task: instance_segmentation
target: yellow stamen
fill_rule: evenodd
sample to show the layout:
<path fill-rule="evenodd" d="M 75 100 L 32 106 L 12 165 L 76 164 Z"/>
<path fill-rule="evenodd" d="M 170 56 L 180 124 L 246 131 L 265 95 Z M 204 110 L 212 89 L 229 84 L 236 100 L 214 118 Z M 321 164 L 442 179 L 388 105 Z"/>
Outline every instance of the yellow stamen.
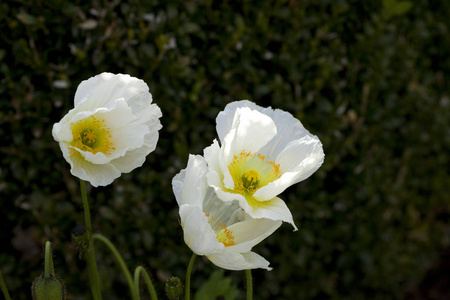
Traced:
<path fill-rule="evenodd" d="M 242 182 L 244 187 L 248 190 L 252 190 L 256 189 L 260 181 L 260 175 L 257 171 L 253 170 L 247 170 L 242 176 Z"/>
<path fill-rule="evenodd" d="M 267 159 L 264 155 L 258 154 L 253 154 L 244 150 L 239 155 L 235 155 L 231 163 L 228 167 L 230 173 L 233 179 L 234 185 L 234 189 L 230 191 L 244 195 L 246 198 L 251 196 L 260 188 L 277 179 L 281 176 L 280 166 L 274 162 Z"/>
<path fill-rule="evenodd" d="M 81 150 L 90 152 L 94 154 L 100 152 L 106 155 L 110 155 L 112 150 L 116 150 L 113 146 L 112 139 L 110 132 L 110 128 L 104 124 L 104 119 L 100 119 L 93 116 L 87 118 L 79 121 L 75 123 L 71 124 L 73 139 L 70 145 Z"/>
<path fill-rule="evenodd" d="M 232 231 L 227 228 L 224 224 L 224 223 L 219 224 L 217 220 L 217 217 L 212 216 L 211 217 L 209 213 L 205 213 L 205 214 L 209 219 L 209 223 L 216 234 L 217 236 L 217 241 L 224 244 L 226 248 L 227 247 L 235 245 L 234 237 Z"/>
<path fill-rule="evenodd" d="M 84 144 L 93 144 L 95 142 L 96 138 L 96 137 L 95 133 L 91 130 L 87 130 L 83 133 L 82 140 Z"/>
<path fill-rule="evenodd" d="M 234 237 L 232 231 L 231 231 L 222 223 L 220 226 L 221 230 L 218 234 L 217 232 L 217 240 L 225 245 L 225 247 L 227 247 L 235 245 Z"/>

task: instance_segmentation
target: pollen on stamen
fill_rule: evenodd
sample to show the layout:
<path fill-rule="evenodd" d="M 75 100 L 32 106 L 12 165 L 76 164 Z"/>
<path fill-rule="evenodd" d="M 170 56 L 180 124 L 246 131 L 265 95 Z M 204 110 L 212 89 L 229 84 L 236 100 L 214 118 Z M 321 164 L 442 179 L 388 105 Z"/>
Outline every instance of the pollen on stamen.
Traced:
<path fill-rule="evenodd" d="M 221 231 L 220 232 L 217 237 L 217 240 L 225 245 L 225 247 L 227 247 L 235 245 L 235 242 L 233 234 L 231 230 L 230 230 L 222 223 L 220 226 Z"/>
<path fill-rule="evenodd" d="M 224 224 L 223 222 L 219 224 L 218 218 L 213 216 L 208 213 L 204 213 L 209 219 L 208 223 L 209 223 L 212 229 L 216 234 L 217 238 L 217 241 L 223 244 L 227 247 L 235 245 L 234 237 L 232 231 L 227 228 Z"/>
<path fill-rule="evenodd" d="M 238 155 L 234 155 L 232 161 L 229 165 L 228 168 L 234 182 L 234 189 L 231 191 L 247 196 L 251 196 L 261 187 L 277 179 L 281 176 L 280 166 L 273 161 L 270 161 L 269 158 L 262 154 L 258 153 L 253 153 L 243 150 Z"/>
<path fill-rule="evenodd" d="M 93 153 L 103 152 L 106 155 L 110 155 L 111 151 L 115 150 L 112 141 L 112 136 L 110 132 L 110 128 L 105 125 L 105 119 L 98 119 L 94 116 L 90 116 L 89 118 L 84 119 L 72 124 L 71 126 L 73 139 L 70 145 L 81 150 Z M 74 155 L 76 151 L 74 149 L 72 154 Z"/>

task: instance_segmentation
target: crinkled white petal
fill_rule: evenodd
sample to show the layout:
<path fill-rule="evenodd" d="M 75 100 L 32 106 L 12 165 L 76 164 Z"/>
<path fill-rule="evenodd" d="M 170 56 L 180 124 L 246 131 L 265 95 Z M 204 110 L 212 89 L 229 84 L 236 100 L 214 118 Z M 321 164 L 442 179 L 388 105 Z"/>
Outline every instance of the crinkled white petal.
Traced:
<path fill-rule="evenodd" d="M 92 112 L 84 111 L 78 112 L 74 109 L 70 110 L 68 114 L 66 114 L 60 122 L 53 125 L 52 134 L 54 138 L 57 142 L 70 142 L 73 140 L 73 136 L 71 128 L 71 124 L 77 122 L 81 120 L 89 117 L 102 110 L 99 108 Z"/>
<path fill-rule="evenodd" d="M 137 149 L 127 151 L 125 155 L 116 159 L 112 160 L 110 163 L 112 164 L 123 173 L 128 173 L 137 168 L 142 166 L 146 160 L 146 156 L 150 153 L 156 148 L 153 147 L 148 147 L 147 145 L 143 145 L 143 146 Z"/>
<path fill-rule="evenodd" d="M 202 156 L 196 155 L 189 155 L 188 164 L 186 168 L 181 171 L 173 178 L 172 183 L 173 190 L 178 204 L 180 206 L 184 204 L 187 204 L 198 207 L 202 209 L 206 191 L 206 185 L 204 176 L 207 170 L 206 162 Z"/>
<path fill-rule="evenodd" d="M 294 141 L 288 144 L 276 159 L 276 163 L 280 164 L 281 172 L 288 172 L 295 171 L 303 173 L 309 172 L 309 168 L 313 168 L 317 169 L 322 163 L 324 158 L 324 155 L 321 142 L 316 136 L 306 136 L 302 138 Z"/>
<path fill-rule="evenodd" d="M 236 115 L 236 109 L 247 107 L 253 110 L 257 110 L 258 106 L 254 103 L 250 101 L 246 100 L 242 100 L 240 101 L 234 101 L 229 103 L 225 106 L 224 110 L 219 113 L 216 119 L 216 124 L 217 124 L 216 128 L 219 138 L 219 140 L 223 143 L 224 138 L 227 133 L 231 130 L 235 121 Z"/>
<path fill-rule="evenodd" d="M 103 164 L 99 165 L 86 161 L 82 156 L 78 155 L 71 155 L 69 162 L 71 166 L 70 172 L 75 176 L 83 180 L 91 183 L 95 187 L 101 186 L 105 186 L 111 184 L 116 178 L 120 177 L 121 173 L 118 169 L 111 164 Z"/>
<path fill-rule="evenodd" d="M 322 164 L 324 159 L 324 155 L 321 142 L 316 136 L 306 136 L 301 139 L 289 143 L 276 159 L 276 163 L 280 165 L 282 176 L 278 179 L 262 187 L 255 192 L 253 196 L 260 201 L 263 201 L 271 199 L 283 192 L 286 188 L 307 178 L 315 172 Z"/>
<path fill-rule="evenodd" d="M 128 173 L 138 167 L 141 167 L 144 163 L 147 155 L 155 150 L 159 135 L 158 131 L 161 127 L 161 125 L 157 126 L 150 127 L 150 131 L 145 137 L 143 146 L 137 149 L 127 151 L 125 155 L 116 159 L 112 160 L 111 163 L 123 173 Z"/>
<path fill-rule="evenodd" d="M 277 135 L 259 151 L 272 158 L 277 157 L 287 144 L 294 140 L 302 138 L 304 136 L 309 134 L 300 121 L 294 117 L 288 112 L 278 109 L 273 109 L 270 107 L 265 108 L 247 100 L 241 100 L 228 103 L 223 112 L 220 112 L 216 120 L 217 124 L 217 130 L 220 140 L 222 141 L 226 134 L 231 130 L 236 110 L 243 107 L 247 107 L 253 110 L 255 110 L 271 118 L 275 124 L 277 129 Z"/>
<path fill-rule="evenodd" d="M 269 236 L 277 229 L 282 225 L 282 221 L 276 221 L 269 219 L 251 219 L 230 225 L 228 229 L 232 232 L 234 237 L 235 245 L 228 247 L 227 250 L 232 251 L 243 253 L 249 251 L 256 245 Z"/>
<path fill-rule="evenodd" d="M 257 111 L 251 110 L 248 108 L 241 108 L 236 110 L 236 113 L 231 130 L 224 136 L 222 147 L 222 154 L 224 158 L 224 163 L 228 165 L 232 160 L 234 155 L 238 154 L 244 150 L 251 153 L 256 153 L 277 134 L 277 129 L 271 118 Z"/>
<path fill-rule="evenodd" d="M 101 108 L 97 109 L 99 116 L 105 117 L 105 125 L 112 129 L 116 128 L 120 128 L 130 124 L 138 118 L 133 114 L 131 109 L 123 98 L 113 101 L 111 108 Z"/>
<path fill-rule="evenodd" d="M 229 251 L 223 250 L 225 251 L 218 252 L 211 255 L 207 256 L 209 260 L 219 267 L 230 270 L 244 270 L 260 268 L 269 270 L 273 270 L 269 266 L 270 263 L 261 256 L 253 252 L 240 253 Z"/>
<path fill-rule="evenodd" d="M 258 205 L 252 206 L 252 209 L 249 215 L 254 218 L 265 218 L 273 220 L 281 220 L 285 222 L 290 223 L 294 228 L 294 230 L 298 230 L 293 220 L 293 217 L 289 209 L 283 200 L 277 197 L 270 200 L 262 202 L 258 202 Z"/>
<path fill-rule="evenodd" d="M 221 173 L 219 158 L 220 158 L 220 146 L 217 140 L 215 139 L 212 144 L 208 147 L 204 149 L 204 157 L 210 169 L 213 170 L 217 173 L 218 171 Z"/>
<path fill-rule="evenodd" d="M 179 212 L 184 232 L 184 238 L 185 242 L 193 252 L 199 255 L 210 255 L 222 250 L 226 247 L 217 241 L 217 235 L 212 229 L 205 214 L 202 212 L 201 207 L 185 204 L 180 206 Z"/>
<path fill-rule="evenodd" d="M 148 92 L 142 92 L 127 99 L 125 99 L 132 110 L 133 114 L 137 117 L 137 119 L 143 122 L 149 122 L 147 121 L 160 118 L 162 115 L 160 108 L 155 104 L 151 104 L 153 99 L 152 100 L 152 95 Z"/>
<path fill-rule="evenodd" d="M 104 107 L 109 108 L 117 100 L 122 98 L 126 101 L 133 99 L 134 101 L 143 99 L 150 104 L 151 102 L 151 94 L 149 94 L 149 88 L 145 82 L 137 78 L 124 74 L 101 73 L 80 83 L 75 94 L 74 105 L 76 107 L 81 105 L 83 110 L 91 110 L 100 107 Z"/>

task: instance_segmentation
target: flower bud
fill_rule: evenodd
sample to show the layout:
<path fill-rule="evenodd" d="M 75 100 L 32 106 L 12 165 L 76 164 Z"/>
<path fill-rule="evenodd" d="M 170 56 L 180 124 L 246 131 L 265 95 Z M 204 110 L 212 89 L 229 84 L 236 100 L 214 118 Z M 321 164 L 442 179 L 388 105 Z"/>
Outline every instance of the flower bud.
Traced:
<path fill-rule="evenodd" d="M 180 279 L 177 277 L 172 277 L 167 280 L 165 287 L 166 292 L 168 299 L 173 300 L 178 300 L 181 296 L 183 292 L 183 286 Z"/>
<path fill-rule="evenodd" d="M 65 300 L 65 289 L 64 285 L 62 281 L 56 277 L 51 275 L 45 279 L 45 275 L 40 275 L 42 276 L 36 278 L 33 282 L 32 287 L 32 292 L 33 300 Z"/>
<path fill-rule="evenodd" d="M 83 250 L 87 248 L 89 241 L 89 237 L 88 232 L 85 226 L 79 225 L 72 230 L 72 238 L 79 250 Z"/>

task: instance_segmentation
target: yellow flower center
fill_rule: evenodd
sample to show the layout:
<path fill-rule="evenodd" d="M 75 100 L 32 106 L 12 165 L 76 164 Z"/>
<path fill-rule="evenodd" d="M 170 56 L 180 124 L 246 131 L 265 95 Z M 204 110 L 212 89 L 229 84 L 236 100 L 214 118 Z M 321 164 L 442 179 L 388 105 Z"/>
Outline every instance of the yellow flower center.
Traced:
<path fill-rule="evenodd" d="M 242 176 L 242 184 L 245 189 L 253 194 L 254 192 L 257 188 L 260 181 L 260 175 L 257 171 L 253 170 L 247 170 Z"/>
<path fill-rule="evenodd" d="M 235 245 L 234 236 L 233 237 L 233 232 L 227 228 L 224 224 L 224 223 L 219 224 L 217 220 L 218 219 L 214 217 L 209 215 L 209 213 L 205 213 L 205 214 L 209 219 L 208 223 L 212 226 L 211 227 L 215 232 L 217 236 L 217 241 L 224 244 L 226 248 L 227 247 Z"/>
<path fill-rule="evenodd" d="M 249 202 L 254 202 L 255 200 L 252 195 L 260 188 L 277 179 L 281 176 L 280 166 L 274 162 L 267 159 L 264 155 L 251 153 L 244 150 L 238 155 L 234 155 L 232 162 L 229 164 L 228 169 L 233 179 L 235 189 L 227 191 L 240 194 L 246 197 Z"/>
<path fill-rule="evenodd" d="M 102 152 L 106 155 L 110 155 L 112 150 L 115 150 L 111 141 L 112 140 L 110 132 L 110 128 L 105 125 L 103 119 L 99 119 L 93 116 L 88 117 L 75 123 L 71 124 L 71 128 L 73 139 L 70 145 L 81 150 L 90 152 L 94 154 L 98 152 Z"/>

